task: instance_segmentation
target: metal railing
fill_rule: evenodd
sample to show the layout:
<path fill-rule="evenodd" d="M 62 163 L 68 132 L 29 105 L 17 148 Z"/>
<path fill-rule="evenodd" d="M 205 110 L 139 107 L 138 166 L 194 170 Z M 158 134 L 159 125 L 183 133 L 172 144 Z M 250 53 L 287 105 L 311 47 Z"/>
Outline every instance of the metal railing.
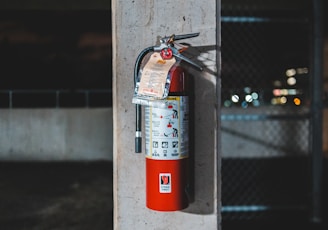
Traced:
<path fill-rule="evenodd" d="M 16 108 L 56 108 L 79 107 L 83 107 L 87 108 L 94 107 L 112 107 L 112 89 L 79 89 L 75 90 L 61 89 L 41 90 L 35 89 L 20 90 L 16 89 L 14 90 L 0 90 L 0 108 L 7 108 L 11 109 Z"/>

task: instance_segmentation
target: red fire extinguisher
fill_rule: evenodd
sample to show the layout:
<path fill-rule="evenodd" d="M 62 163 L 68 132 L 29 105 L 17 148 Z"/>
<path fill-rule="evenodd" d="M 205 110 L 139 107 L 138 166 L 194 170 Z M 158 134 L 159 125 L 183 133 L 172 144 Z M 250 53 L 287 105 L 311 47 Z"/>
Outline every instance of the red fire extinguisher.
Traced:
<path fill-rule="evenodd" d="M 190 168 L 189 155 L 190 148 L 189 146 L 190 138 L 189 127 L 191 114 L 190 107 L 191 80 L 185 70 L 180 64 L 181 60 L 187 62 L 202 71 L 202 67 L 192 61 L 181 54 L 186 47 L 175 43 L 174 41 L 198 36 L 199 32 L 194 34 L 174 35 L 160 39 L 160 45 L 146 48 L 139 55 L 136 61 L 134 70 L 135 88 L 135 94 L 132 102 L 136 104 L 136 132 L 135 151 L 138 153 L 142 152 L 141 117 L 141 105 L 145 105 L 145 124 L 146 174 L 146 206 L 152 210 L 163 211 L 173 211 L 185 209 L 189 205 L 188 194 L 188 189 L 190 181 L 190 176 L 188 172 Z M 152 53 L 146 65 L 141 69 L 141 64 L 146 55 Z"/>

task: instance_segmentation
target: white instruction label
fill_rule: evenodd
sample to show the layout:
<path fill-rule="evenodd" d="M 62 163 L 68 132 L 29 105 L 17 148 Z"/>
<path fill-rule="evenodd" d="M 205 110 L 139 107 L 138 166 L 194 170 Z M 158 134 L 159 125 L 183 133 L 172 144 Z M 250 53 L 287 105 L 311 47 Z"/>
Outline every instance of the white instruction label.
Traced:
<path fill-rule="evenodd" d="M 170 96 L 164 100 L 165 104 L 165 108 L 157 108 L 149 106 L 145 107 L 146 149 L 146 157 L 154 159 L 165 160 L 174 160 L 189 157 L 189 137 L 188 133 L 189 115 L 189 102 L 187 96 Z"/>
<path fill-rule="evenodd" d="M 162 99 L 168 95 L 164 94 L 167 81 L 168 73 L 171 68 L 176 62 L 175 57 L 167 60 L 163 60 L 159 53 L 154 52 L 150 57 L 147 63 L 144 67 L 142 73 L 140 81 L 140 85 L 138 91 L 138 96 L 148 96 L 159 99 Z M 168 92 L 169 86 L 167 90 Z"/>

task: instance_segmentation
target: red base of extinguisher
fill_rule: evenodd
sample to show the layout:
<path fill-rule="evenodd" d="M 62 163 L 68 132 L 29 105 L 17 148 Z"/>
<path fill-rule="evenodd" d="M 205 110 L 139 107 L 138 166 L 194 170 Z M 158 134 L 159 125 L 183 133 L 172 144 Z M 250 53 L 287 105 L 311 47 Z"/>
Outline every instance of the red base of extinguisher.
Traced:
<path fill-rule="evenodd" d="M 187 171 L 188 167 L 188 158 L 177 160 L 155 160 L 147 158 L 146 159 L 146 206 L 152 210 L 163 211 L 174 211 L 181 210 L 189 206 L 187 191 L 188 189 L 188 175 Z"/>

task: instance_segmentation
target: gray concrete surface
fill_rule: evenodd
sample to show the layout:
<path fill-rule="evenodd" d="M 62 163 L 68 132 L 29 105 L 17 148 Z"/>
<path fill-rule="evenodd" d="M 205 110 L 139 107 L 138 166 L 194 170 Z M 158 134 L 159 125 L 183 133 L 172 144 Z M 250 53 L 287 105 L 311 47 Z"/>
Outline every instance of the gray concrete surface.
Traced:
<path fill-rule="evenodd" d="M 2 109 L 0 112 L 0 160 L 9 161 L 65 161 L 112 160 L 112 150 L 113 146 L 112 137 L 112 108 L 92 109 L 83 109 Z"/>
<path fill-rule="evenodd" d="M 210 230 L 220 228 L 220 195 L 219 186 L 220 182 L 219 171 L 220 153 L 216 150 L 219 145 L 217 129 L 219 115 L 216 113 L 217 103 L 217 82 L 216 41 L 217 23 L 219 19 L 216 14 L 217 1 L 212 0 L 204 2 L 192 0 L 184 1 L 162 1 L 144 0 L 142 1 L 112 1 L 113 43 L 113 90 L 114 150 L 113 154 L 114 172 L 114 229 L 118 230 L 135 229 L 154 229 L 158 230 L 167 229 Z M 189 33 L 200 32 L 200 37 L 184 41 L 194 46 L 192 52 L 194 59 L 206 67 L 203 73 L 190 69 L 195 78 L 195 124 L 195 162 L 194 167 L 195 181 L 195 198 L 188 208 L 182 211 L 170 212 L 158 212 L 147 209 L 145 205 L 145 163 L 144 154 L 134 154 L 135 119 L 135 106 L 131 103 L 133 92 L 133 69 L 136 58 L 141 50 L 157 43 L 158 36 Z"/>

